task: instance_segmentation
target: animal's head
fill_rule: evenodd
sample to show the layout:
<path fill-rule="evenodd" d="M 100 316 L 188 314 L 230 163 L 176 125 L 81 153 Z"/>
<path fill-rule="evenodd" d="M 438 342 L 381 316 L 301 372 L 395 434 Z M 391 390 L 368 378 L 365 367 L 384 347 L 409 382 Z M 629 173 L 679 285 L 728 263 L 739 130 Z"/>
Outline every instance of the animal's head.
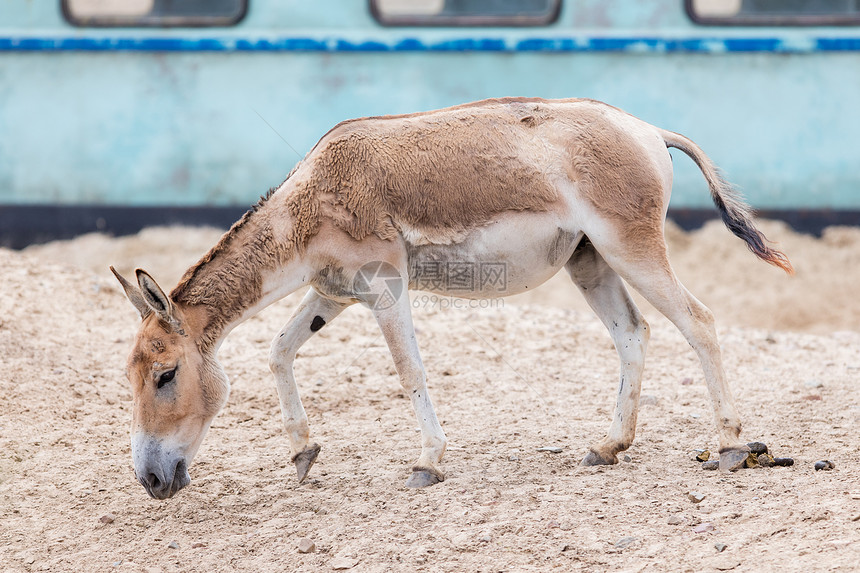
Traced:
<path fill-rule="evenodd" d="M 139 268 L 136 272 L 137 285 L 130 283 L 111 267 L 129 299 L 141 315 L 142 321 L 127 362 L 127 377 L 132 387 L 133 401 L 133 419 L 131 431 L 131 444 L 135 474 L 150 496 L 160 499 L 168 498 L 190 483 L 188 468 L 204 437 L 212 420 L 226 401 L 229 390 L 229 381 L 214 358 L 213 350 L 200 346 L 201 323 L 198 311 L 177 304 L 166 295 L 149 274 Z"/>

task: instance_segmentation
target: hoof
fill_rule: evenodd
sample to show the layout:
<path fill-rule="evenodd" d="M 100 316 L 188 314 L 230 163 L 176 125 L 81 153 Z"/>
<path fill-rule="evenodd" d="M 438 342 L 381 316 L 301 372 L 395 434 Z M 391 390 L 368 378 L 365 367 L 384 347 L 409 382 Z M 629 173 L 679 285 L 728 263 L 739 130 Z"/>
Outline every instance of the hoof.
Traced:
<path fill-rule="evenodd" d="M 292 460 L 296 467 L 298 480 L 300 484 L 307 476 L 310 469 L 313 465 L 322 447 L 314 442 L 312 445 L 306 446 L 304 450 L 294 456 Z"/>
<path fill-rule="evenodd" d="M 725 472 L 735 471 L 743 467 L 750 453 L 750 448 L 747 446 L 740 446 L 738 447 L 727 448 L 720 451 L 719 463 L 720 471 Z"/>
<path fill-rule="evenodd" d="M 444 481 L 444 475 L 443 475 L 437 471 L 423 468 L 414 468 L 412 474 L 405 484 L 407 488 L 422 488 L 431 486 Z"/>
<path fill-rule="evenodd" d="M 611 465 L 617 464 L 619 459 L 614 455 L 609 457 L 599 454 L 593 450 L 589 450 L 588 454 L 585 457 L 580 464 L 582 466 Z"/>

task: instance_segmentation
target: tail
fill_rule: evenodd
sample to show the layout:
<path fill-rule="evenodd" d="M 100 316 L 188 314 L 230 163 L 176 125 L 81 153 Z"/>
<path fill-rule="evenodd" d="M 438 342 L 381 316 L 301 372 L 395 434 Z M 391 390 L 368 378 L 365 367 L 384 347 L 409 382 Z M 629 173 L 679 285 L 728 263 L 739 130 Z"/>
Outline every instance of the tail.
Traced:
<path fill-rule="evenodd" d="M 753 212 L 750 206 L 746 204 L 738 191 L 720 175 L 719 170 L 707 156 L 694 142 L 677 133 L 661 130 L 661 135 L 667 147 L 673 147 L 682 151 L 694 161 L 702 172 L 708 184 L 712 199 L 716 206 L 724 223 L 732 233 L 743 240 L 754 254 L 761 259 L 784 270 L 787 274 L 793 274 L 794 270 L 786 254 L 770 246 L 770 241 L 752 224 Z"/>

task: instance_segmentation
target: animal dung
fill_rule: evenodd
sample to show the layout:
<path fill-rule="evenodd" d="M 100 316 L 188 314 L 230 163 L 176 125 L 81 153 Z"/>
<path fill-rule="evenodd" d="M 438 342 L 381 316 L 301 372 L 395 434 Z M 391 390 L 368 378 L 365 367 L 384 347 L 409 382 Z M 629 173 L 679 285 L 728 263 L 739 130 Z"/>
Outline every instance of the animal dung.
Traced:
<path fill-rule="evenodd" d="M 762 442 L 751 442 L 746 445 L 750 448 L 751 453 L 758 455 L 764 453 L 768 453 L 768 447 Z"/>
<path fill-rule="evenodd" d="M 832 461 L 826 460 L 819 460 L 814 465 L 814 469 L 817 471 L 823 470 L 825 471 L 829 471 L 835 468 L 835 466 Z"/>
<path fill-rule="evenodd" d="M 762 442 L 751 442 L 746 445 L 750 448 L 750 452 L 740 467 L 749 469 L 754 468 L 786 467 L 793 466 L 794 462 L 793 458 L 776 458 L 772 456 L 766 444 Z M 719 469 L 719 463 L 718 459 L 710 460 L 709 456 L 710 452 L 706 449 L 697 449 L 693 451 L 695 461 L 703 462 L 701 466 L 703 470 L 708 470 L 712 471 Z M 816 469 L 833 469 L 823 467 L 819 468 L 816 463 Z"/>

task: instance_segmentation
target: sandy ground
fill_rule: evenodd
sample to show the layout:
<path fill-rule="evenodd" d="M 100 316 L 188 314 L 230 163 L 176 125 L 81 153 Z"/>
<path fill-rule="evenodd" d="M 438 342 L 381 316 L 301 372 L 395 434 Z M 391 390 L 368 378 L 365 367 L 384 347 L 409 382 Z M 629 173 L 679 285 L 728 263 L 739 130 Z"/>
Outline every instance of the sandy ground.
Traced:
<path fill-rule="evenodd" d="M 415 320 L 434 402 L 451 444 L 443 464 L 447 480 L 420 492 L 402 487 L 420 450 L 415 420 L 396 378 L 390 357 L 367 309 L 351 308 L 303 347 L 295 367 L 314 438 L 324 447 L 307 483 L 297 485 L 267 364 L 268 344 L 299 300 L 295 294 L 235 329 L 219 354 L 233 385 L 230 401 L 213 425 L 191 469 L 192 484 L 169 501 L 152 501 L 133 477 L 129 448 L 130 392 L 123 376 L 124 362 L 139 319 L 106 268 L 144 266 L 167 288 L 221 233 L 207 229 L 151 229 L 131 238 L 88 237 L 0 254 L 0 571 L 325 571 L 348 566 L 354 571 L 771 571 L 856 571 L 860 562 L 860 391 L 860 229 L 829 229 L 820 240 L 796 234 L 769 222 L 763 227 L 788 252 L 799 272 L 791 279 L 755 260 L 724 228 L 714 224 L 690 235 L 668 228 L 671 256 L 681 280 L 717 314 L 726 367 L 745 422 L 744 437 L 767 442 L 774 454 L 795 458 L 795 466 L 724 473 L 703 471 L 688 453 L 695 448 L 716 447 L 709 402 L 696 357 L 672 325 L 642 305 L 652 325 L 637 438 L 626 462 L 613 467 L 579 468 L 581 456 L 608 429 L 617 381 L 617 356 L 605 331 L 564 276 L 495 308 L 445 308 L 416 299 Z M 815 472 L 814 461 L 832 459 L 836 470 Z M 316 543 L 313 553 L 297 552 L 302 536 Z M 542 446 L 561 446 L 562 453 L 539 452 Z M 689 498 L 690 491 L 705 495 L 698 505 Z"/>

